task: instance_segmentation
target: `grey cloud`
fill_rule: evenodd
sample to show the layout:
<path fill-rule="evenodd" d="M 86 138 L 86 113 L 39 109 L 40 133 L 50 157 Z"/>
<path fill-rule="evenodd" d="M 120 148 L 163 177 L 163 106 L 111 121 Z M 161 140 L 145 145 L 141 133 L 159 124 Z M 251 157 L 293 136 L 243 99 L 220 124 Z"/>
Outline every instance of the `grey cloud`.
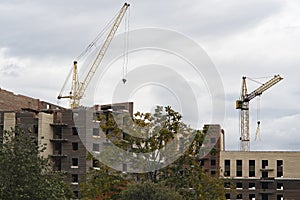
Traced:
<path fill-rule="evenodd" d="M 203 42 L 208 54 L 212 57 L 222 77 L 226 95 L 226 107 L 227 117 L 223 127 L 227 133 L 226 139 L 228 146 L 232 149 L 238 149 L 238 112 L 234 107 L 234 101 L 240 96 L 241 76 L 246 75 L 252 77 L 280 74 L 286 79 L 270 90 L 270 94 L 262 96 L 262 103 L 270 102 L 268 106 L 261 105 L 261 114 L 269 121 L 263 122 L 262 131 L 262 141 L 269 137 L 263 148 L 268 149 L 272 143 L 276 148 L 294 149 L 299 140 L 291 140 L 289 135 L 297 135 L 293 127 L 300 120 L 296 117 L 288 119 L 292 122 L 290 123 L 283 119 L 283 115 L 295 115 L 300 109 L 298 101 L 299 97 L 298 69 L 300 62 L 298 57 L 299 29 L 293 21 L 287 21 L 286 28 L 284 32 L 278 27 L 256 31 L 257 27 L 264 26 L 265 21 L 277 23 L 278 17 L 284 10 L 286 15 L 298 15 L 295 11 L 291 13 L 285 10 L 287 5 L 292 6 L 291 1 L 267 0 L 205 0 L 173 1 L 169 0 L 157 2 L 141 0 L 131 0 L 131 9 L 130 28 L 159 27 L 176 30 L 197 40 Z M 9 89 L 15 92 L 56 103 L 56 97 L 72 62 L 122 6 L 123 2 L 117 1 L 77 0 L 57 1 L 30 1 L 13 0 L 0 2 L 0 48 L 6 48 L 10 51 L 5 53 L 5 57 L 24 58 L 34 61 L 32 66 L 26 66 L 26 74 L 21 68 L 2 62 L 0 63 L 1 87 Z M 273 139 L 272 134 L 276 128 L 285 134 L 279 134 Z M 61 68 L 68 60 L 70 64 L 65 70 Z M 169 97 L 163 94 L 156 94 L 164 99 Z M 12 79 L 11 75 L 20 74 L 17 78 Z M 253 144 L 253 148 L 259 148 L 259 145 Z M 279 31 L 281 35 L 273 38 Z M 275 121 L 276 117 L 283 121 Z M 175 84 L 180 88 L 180 82 Z M 251 112 L 256 107 L 255 102 Z M 119 33 L 123 29 L 122 24 Z"/>
<path fill-rule="evenodd" d="M 95 36 L 108 21 L 112 18 L 122 5 L 122 2 L 95 1 L 91 0 L 84 2 L 67 0 L 69 1 L 13 1 L 1 3 L 0 24 L 5 30 L 0 33 L 1 40 L 0 45 L 9 48 L 12 55 L 37 56 L 45 57 L 50 56 L 60 57 L 65 55 L 74 57 L 78 55 Z M 132 28 L 154 26 L 177 29 L 181 32 L 189 32 L 192 36 L 196 31 L 197 34 L 216 35 L 222 36 L 231 33 L 258 23 L 272 14 L 277 13 L 280 9 L 280 5 L 279 1 L 270 0 L 260 1 L 232 1 L 224 3 L 220 3 L 220 1 L 194 1 L 189 3 L 166 1 L 155 3 L 147 1 L 133 1 L 131 15 Z"/>
<path fill-rule="evenodd" d="M 226 35 L 242 31 L 256 26 L 269 17 L 280 12 L 283 5 L 283 2 L 276 0 L 263 0 L 245 1 L 231 0 L 227 1 L 209 0 L 193 0 L 191 1 L 165 1 L 158 6 L 155 4 L 149 5 L 144 3 L 144 7 L 148 7 L 144 12 L 151 16 L 150 24 L 161 25 L 175 29 L 183 32 L 187 32 L 191 35 L 197 32 L 197 37 L 202 36 L 224 37 Z"/>
<path fill-rule="evenodd" d="M 84 4 L 80 1 L 33 1 L 29 2 L 17 1 L 19 3 L 13 2 L 1 4 L 0 11 L 0 24 L 5 31 L 1 31 L 0 36 L 1 40 L 0 45 L 8 48 L 11 55 L 18 55 L 40 57 L 54 56 L 59 57 L 63 55 L 72 56 L 77 56 L 80 52 L 96 35 L 107 22 L 111 19 L 121 6 L 120 4 L 115 10 L 113 5 L 107 3 L 103 3 L 95 1 L 88 1 Z"/>

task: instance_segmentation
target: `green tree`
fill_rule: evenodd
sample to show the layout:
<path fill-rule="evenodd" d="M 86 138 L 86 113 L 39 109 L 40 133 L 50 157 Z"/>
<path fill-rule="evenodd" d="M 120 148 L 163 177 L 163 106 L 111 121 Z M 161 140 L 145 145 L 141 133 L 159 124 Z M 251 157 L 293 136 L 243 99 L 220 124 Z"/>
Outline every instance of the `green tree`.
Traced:
<path fill-rule="evenodd" d="M 121 194 L 121 199 L 124 200 L 131 200 L 135 199 L 142 200 L 181 200 L 183 199 L 180 194 L 179 194 L 174 190 L 163 185 L 164 184 L 159 184 L 151 182 L 143 182 L 145 183 L 140 183 L 129 185 Z"/>
<path fill-rule="evenodd" d="M 107 123 L 102 123 L 101 128 L 105 130 L 115 145 L 125 150 L 146 155 L 141 161 L 135 162 L 130 166 L 133 168 L 139 168 L 144 165 L 145 161 L 150 161 L 150 168 L 155 169 L 145 173 L 130 174 L 132 184 L 138 184 L 146 182 L 158 183 L 178 192 L 184 199 L 199 199 L 208 200 L 213 199 L 220 200 L 225 198 L 225 194 L 222 180 L 208 176 L 203 170 L 201 166 L 201 146 L 205 137 L 205 131 L 194 130 L 182 122 L 182 116 L 170 107 L 164 107 L 158 106 L 153 114 L 149 113 L 143 113 L 137 112 L 132 119 L 123 120 L 127 125 L 127 130 L 130 134 L 123 132 L 124 128 L 119 128 L 112 114 L 109 114 L 108 117 L 101 117 L 102 122 L 105 118 Z M 179 158 L 171 164 L 163 168 L 154 168 L 161 164 L 171 154 L 176 154 Z M 169 142 L 173 142 L 173 147 L 162 153 L 158 151 L 166 146 Z M 103 174 L 101 170 L 92 175 L 102 174 L 100 176 L 110 176 L 111 174 Z M 107 183 L 104 181 L 96 187 L 107 187 Z M 114 152 L 104 152 L 111 159 Z M 142 134 L 143 137 L 138 137 Z M 148 171 L 146 167 L 145 171 Z"/>
<path fill-rule="evenodd" d="M 169 106 L 164 108 L 161 106 L 157 106 L 154 114 L 148 113 L 143 113 L 137 112 L 134 116 L 134 120 L 128 120 L 129 122 L 127 126 L 129 130 L 130 134 L 126 133 L 122 133 L 123 138 L 119 143 L 115 141 L 115 144 L 122 148 L 129 150 L 131 152 L 139 153 L 143 153 L 142 158 L 138 162 L 132 161 L 133 165 L 131 167 L 136 168 L 150 172 L 143 174 L 137 174 L 138 179 L 144 180 L 148 180 L 155 182 L 159 179 L 160 167 L 164 160 L 167 160 L 168 155 L 176 156 L 174 155 L 180 153 L 177 149 L 179 143 L 179 139 L 178 132 L 182 133 L 184 132 L 189 134 L 191 130 L 185 124 L 181 122 L 182 117 L 181 114 L 175 111 Z M 171 142 L 174 142 L 168 148 L 164 148 Z M 140 167 L 144 167 L 143 169 Z"/>
<path fill-rule="evenodd" d="M 5 131 L 0 149 L 0 199 L 13 200 L 20 199 L 25 200 L 29 200 L 33 199 L 37 200 L 54 199 L 69 199 L 72 197 L 72 193 L 68 185 L 64 180 L 64 176 L 57 172 L 52 171 L 49 160 L 40 156 L 40 152 L 44 150 L 43 147 L 38 145 L 37 138 L 30 133 L 26 133 L 19 129 L 12 130 L 10 131 Z"/>
<path fill-rule="evenodd" d="M 105 200 L 112 199 L 116 200 L 121 198 L 120 194 L 122 190 L 124 190 L 128 182 L 128 180 L 124 179 L 121 175 L 121 173 L 102 165 L 101 166 L 101 170 L 91 170 L 86 174 L 85 178 L 85 182 L 84 182 L 80 185 L 81 195 L 83 200 L 91 200 L 89 199 L 98 200 Z"/>
<path fill-rule="evenodd" d="M 170 165 L 164 169 L 160 170 L 160 176 L 165 178 L 161 179 L 160 180 L 170 187 L 173 188 L 177 191 L 186 199 L 191 199 L 212 200 L 210 199 L 220 200 L 225 199 L 224 181 L 216 177 L 212 177 L 206 174 L 203 170 L 201 166 L 201 158 L 200 154 L 201 150 L 201 145 L 203 141 L 205 136 L 203 132 L 197 131 L 193 141 L 189 147 L 180 158 Z"/>

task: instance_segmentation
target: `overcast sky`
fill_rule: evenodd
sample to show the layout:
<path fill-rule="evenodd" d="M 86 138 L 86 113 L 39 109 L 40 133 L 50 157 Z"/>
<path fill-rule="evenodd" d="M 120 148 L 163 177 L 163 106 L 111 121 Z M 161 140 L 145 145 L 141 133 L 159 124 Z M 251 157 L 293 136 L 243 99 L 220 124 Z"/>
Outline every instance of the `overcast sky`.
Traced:
<path fill-rule="evenodd" d="M 187 1 L 173 0 L 158 1 L 132 0 L 131 4 L 129 21 L 131 30 L 142 28 L 153 27 L 176 31 L 190 38 L 203 48 L 213 62 L 221 77 L 225 93 L 225 105 L 226 109 L 225 118 L 221 125 L 225 129 L 226 139 L 226 148 L 230 150 L 237 150 L 239 146 L 239 114 L 235 107 L 235 101 L 240 95 L 242 75 L 254 78 L 261 77 L 270 77 L 258 80 L 265 83 L 272 75 L 279 74 L 285 79 L 265 92 L 260 99 L 261 141 L 254 141 L 257 117 L 257 99 L 250 101 L 250 116 L 251 150 L 300 150 L 300 89 L 299 85 L 300 61 L 300 0 L 225 0 L 191 0 Z M 120 1 L 87 0 L 45 1 L 10 0 L 0 2 L 0 87 L 4 89 L 57 104 L 56 98 L 70 69 L 73 61 L 93 39 L 122 6 L 124 2 Z M 137 92 L 131 99 L 137 102 L 138 108 L 143 108 L 142 104 L 173 104 L 176 100 L 164 90 L 149 86 Z M 201 123 L 215 123 L 209 118 L 211 101 L 208 94 L 202 96 Z M 260 86 L 256 83 L 248 81 L 249 92 Z M 201 83 L 194 88 L 199 88 L 199 93 L 209 93 Z M 99 103 L 109 103 L 106 96 L 102 94 L 104 100 L 99 100 Z M 136 61 L 148 52 L 141 55 L 133 57 Z M 125 30 L 121 23 L 119 33 Z M 144 99 L 148 94 L 152 94 L 151 98 Z M 150 57 L 161 56 L 152 53 Z M 129 74 L 131 66 L 129 62 L 128 69 Z"/>

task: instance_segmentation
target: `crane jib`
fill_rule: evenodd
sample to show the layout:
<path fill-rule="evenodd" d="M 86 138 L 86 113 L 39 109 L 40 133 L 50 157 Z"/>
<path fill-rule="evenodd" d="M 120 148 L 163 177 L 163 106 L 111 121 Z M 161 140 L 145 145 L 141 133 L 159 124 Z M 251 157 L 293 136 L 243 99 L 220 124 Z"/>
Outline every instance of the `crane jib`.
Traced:
<path fill-rule="evenodd" d="M 126 3 L 122 6 L 122 7 L 114 21 L 110 30 L 100 49 L 87 74 L 82 82 L 81 83 L 78 79 L 77 67 L 77 63 L 78 62 L 74 61 L 73 71 L 72 82 L 72 86 L 70 94 L 65 96 L 60 95 L 59 94 L 58 99 L 64 98 L 68 98 L 71 100 L 70 105 L 71 108 L 77 107 L 80 105 L 80 101 L 84 95 L 85 92 L 88 86 L 97 70 L 115 34 L 130 4 Z"/>
<path fill-rule="evenodd" d="M 247 93 L 246 78 L 247 77 L 243 77 L 241 99 L 236 101 L 236 109 L 240 109 L 240 130 L 241 150 L 244 151 L 250 151 L 250 143 L 249 122 L 249 103 L 254 97 L 259 96 L 265 91 L 283 79 L 280 75 L 275 75 L 274 77 L 265 83 L 249 94 Z M 258 125 L 261 124 L 259 120 Z"/>

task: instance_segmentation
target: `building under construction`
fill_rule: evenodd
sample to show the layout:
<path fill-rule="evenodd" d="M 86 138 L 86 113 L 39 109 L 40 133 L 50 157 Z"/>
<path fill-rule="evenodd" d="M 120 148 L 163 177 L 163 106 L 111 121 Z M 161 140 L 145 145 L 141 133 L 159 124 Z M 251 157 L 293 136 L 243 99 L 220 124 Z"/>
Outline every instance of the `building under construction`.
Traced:
<path fill-rule="evenodd" d="M 205 172 L 213 176 L 220 177 L 225 179 L 226 199 L 249 199 L 268 200 L 297 199 L 300 195 L 300 174 L 298 170 L 300 167 L 300 152 L 274 151 L 225 151 L 224 131 L 221 126 L 217 125 L 205 125 L 203 131 L 210 129 L 211 133 L 207 135 L 203 146 L 216 150 L 212 153 L 204 155 L 201 160 L 201 164 Z M 47 102 L 21 95 L 16 95 L 11 92 L 1 89 L 0 92 L 0 135 L 2 138 L 4 130 L 9 130 L 13 127 L 19 127 L 36 135 L 39 139 L 43 138 L 41 142 L 47 145 L 47 149 L 41 154 L 45 157 L 50 157 L 53 162 L 53 169 L 66 172 L 67 176 L 67 181 L 71 186 L 75 194 L 80 197 L 79 190 L 79 186 L 83 179 L 84 174 L 91 168 L 97 169 L 97 161 L 87 159 L 88 151 L 84 145 L 78 133 L 79 127 L 74 122 L 74 118 L 73 111 Z M 99 122 L 92 121 L 94 128 L 85 129 L 83 134 L 98 137 Z M 132 116 L 133 110 L 133 103 L 120 103 L 116 108 L 123 110 L 127 110 Z M 110 104 L 109 105 L 95 106 L 94 111 L 97 113 L 102 113 L 108 111 L 112 108 Z M 237 189 L 233 190 L 228 185 L 232 185 Z M 93 147 L 91 151 L 100 151 Z"/>
<path fill-rule="evenodd" d="M 11 92 L 0 89 L 0 137 L 3 137 L 4 131 L 13 128 L 18 127 L 27 132 L 34 134 L 38 139 L 40 144 L 46 144 L 46 150 L 40 154 L 46 158 L 50 157 L 53 164 L 53 170 L 66 172 L 67 176 L 67 180 L 66 181 L 70 183 L 75 195 L 79 198 L 79 185 L 87 171 L 92 168 L 97 168 L 96 163 L 93 159 L 87 159 L 88 151 L 84 145 L 78 133 L 78 128 L 75 124 L 73 118 L 74 118 L 72 110 L 68 109 L 43 101 L 21 95 L 16 95 Z M 91 122 L 94 123 L 94 129 L 86 129 L 84 133 L 86 135 L 97 136 L 97 132 L 99 131 L 99 123 Z M 122 103 L 117 106 L 119 109 L 126 110 L 131 114 L 133 111 L 133 103 Z M 112 108 L 110 105 L 104 105 L 102 106 L 95 106 L 94 112 L 98 113 L 102 113 Z"/>

